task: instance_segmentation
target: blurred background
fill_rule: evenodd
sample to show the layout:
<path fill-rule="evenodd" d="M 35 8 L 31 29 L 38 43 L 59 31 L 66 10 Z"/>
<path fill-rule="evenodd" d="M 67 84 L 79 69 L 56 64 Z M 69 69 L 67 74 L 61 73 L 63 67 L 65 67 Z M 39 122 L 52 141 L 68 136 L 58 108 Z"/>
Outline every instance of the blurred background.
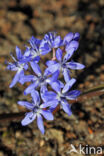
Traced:
<path fill-rule="evenodd" d="M 96 86 L 104 83 L 104 14 L 104 0 L 35 0 L 0 0 L 0 114 L 11 113 L 16 112 L 20 112 L 24 111 L 24 108 L 17 105 L 17 101 L 24 98 L 23 93 L 24 87 L 18 84 L 14 88 L 10 89 L 9 85 L 14 75 L 14 73 L 6 70 L 5 60 L 11 61 L 10 55 L 10 51 L 15 52 L 16 45 L 23 49 L 29 39 L 33 35 L 41 39 L 43 38 L 44 34 L 50 31 L 56 31 L 59 35 L 64 36 L 69 32 L 79 32 L 81 37 L 80 38 L 80 45 L 78 50 L 72 59 L 86 65 L 86 67 L 84 70 L 75 72 L 72 74 L 77 78 L 77 82 L 75 88 L 85 91 L 85 90 Z M 20 121 L 0 121 L 0 156 L 66 156 L 73 155 L 78 156 L 78 154 L 73 153 L 69 155 L 69 150 L 71 149 L 70 144 L 74 144 L 77 148 L 79 144 L 93 146 L 104 146 L 104 96 L 100 96 L 98 97 L 94 97 L 87 99 L 83 102 L 79 102 L 72 105 L 73 115 L 69 117 L 62 111 L 56 113 L 54 121 L 50 122 L 46 122 L 46 134 L 42 136 L 36 125 L 36 120 L 28 126 L 24 127 L 21 126 Z"/>

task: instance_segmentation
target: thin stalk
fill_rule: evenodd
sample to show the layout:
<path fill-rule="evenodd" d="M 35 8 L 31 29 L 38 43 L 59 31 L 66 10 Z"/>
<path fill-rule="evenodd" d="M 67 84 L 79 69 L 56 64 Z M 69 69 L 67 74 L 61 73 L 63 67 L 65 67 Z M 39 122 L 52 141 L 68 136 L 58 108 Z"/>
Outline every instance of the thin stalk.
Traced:
<path fill-rule="evenodd" d="M 56 52 L 54 47 L 53 49 L 53 55 L 52 60 L 56 60 Z"/>

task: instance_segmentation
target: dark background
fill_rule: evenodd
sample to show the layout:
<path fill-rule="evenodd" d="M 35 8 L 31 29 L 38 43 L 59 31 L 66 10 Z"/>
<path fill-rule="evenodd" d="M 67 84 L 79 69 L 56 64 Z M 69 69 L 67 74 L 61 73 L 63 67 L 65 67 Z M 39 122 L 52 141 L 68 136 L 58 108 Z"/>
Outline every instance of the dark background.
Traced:
<path fill-rule="evenodd" d="M 18 106 L 17 103 L 18 100 L 25 99 L 22 92 L 25 88 L 18 84 L 12 89 L 9 88 L 9 85 L 14 75 L 14 73 L 6 70 L 5 60 L 11 61 L 10 55 L 10 51 L 15 52 L 16 45 L 23 49 L 24 45 L 27 44 L 28 39 L 33 35 L 42 39 L 45 33 L 49 31 L 56 31 L 63 37 L 69 32 L 79 32 L 81 36 L 80 39 L 80 45 L 78 50 L 73 58 L 75 60 L 86 65 L 86 69 L 81 71 L 73 72 L 73 76 L 77 77 L 77 82 L 76 87 L 82 91 L 96 86 L 104 83 L 104 15 L 104 0 L 9 0 L 0 0 L 0 114 L 18 112 L 24 111 L 24 108 Z M 0 156 L 69 156 L 68 151 L 71 149 L 70 144 L 74 144 L 77 148 L 80 143 L 83 145 L 98 146 L 104 146 L 104 95 L 99 97 L 93 97 L 89 99 L 85 99 L 85 101 L 73 104 L 72 107 L 73 114 L 70 118 L 62 111 L 55 113 L 55 120 L 51 122 L 46 122 L 46 131 L 45 135 L 41 135 L 40 131 L 38 130 L 36 125 L 36 121 L 26 127 L 22 127 L 19 121 L 4 122 L 0 121 Z M 78 156 L 78 154 L 73 153 L 69 155 L 75 156 L 74 155 Z"/>

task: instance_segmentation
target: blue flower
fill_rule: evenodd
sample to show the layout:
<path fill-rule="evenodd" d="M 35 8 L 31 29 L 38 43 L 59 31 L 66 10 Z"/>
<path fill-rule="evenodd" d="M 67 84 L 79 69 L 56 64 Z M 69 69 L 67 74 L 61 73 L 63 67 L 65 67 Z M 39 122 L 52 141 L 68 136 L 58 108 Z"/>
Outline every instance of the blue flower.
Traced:
<path fill-rule="evenodd" d="M 12 55 L 11 55 L 14 61 L 14 63 L 8 63 L 7 69 L 14 71 L 18 71 L 17 72 L 12 81 L 9 87 L 13 87 L 18 81 L 22 84 L 27 83 L 25 82 L 30 82 L 29 86 L 24 90 L 24 95 L 30 94 L 32 98 L 32 102 L 24 101 L 18 101 L 18 105 L 24 106 L 29 110 L 25 115 L 24 119 L 20 122 L 23 126 L 27 125 L 34 121 L 37 117 L 37 125 L 43 135 L 45 131 L 45 129 L 44 131 L 43 117 L 48 120 L 53 120 L 54 118 L 52 113 L 55 108 L 59 105 L 69 116 L 72 114 L 71 110 L 71 106 L 70 102 L 67 101 L 71 100 L 75 100 L 80 94 L 80 91 L 76 90 L 70 90 L 76 81 L 76 79 L 72 78 L 71 77 L 70 70 L 77 70 L 82 69 L 85 67 L 84 65 L 74 61 L 70 60 L 75 51 L 77 50 L 79 45 L 78 41 L 80 36 L 79 33 L 68 33 L 62 40 L 60 36 L 59 35 L 58 37 L 56 32 L 50 32 L 46 34 L 42 40 L 36 38 L 32 36 L 29 40 L 29 46 L 25 46 L 25 50 L 23 54 L 22 54 L 21 50 L 17 47 L 16 48 L 16 53 L 17 59 Z M 52 51 L 53 57 L 52 59 L 46 62 L 47 68 L 42 72 L 38 63 L 40 62 L 41 64 L 41 55 L 45 55 Z M 64 75 L 65 84 L 58 79 L 60 72 Z M 24 71 L 28 69 L 28 64 L 26 63 L 29 63 L 31 69 L 28 71 L 32 73 L 29 75 L 27 75 L 27 71 L 25 75 Z M 67 52 L 64 54 L 62 53 Z M 43 101 L 44 103 L 40 102 Z M 41 100 L 40 98 L 41 95 Z"/>
<path fill-rule="evenodd" d="M 22 60 L 24 56 L 23 56 L 21 51 L 19 47 L 16 46 L 16 51 L 17 61 L 15 58 L 11 53 L 12 58 L 14 61 L 14 63 L 10 63 L 9 61 L 7 68 L 8 70 L 17 71 L 17 72 L 11 83 L 9 87 L 11 88 L 12 87 L 19 81 L 20 77 L 24 75 L 24 69 L 27 70 L 28 69 L 28 65 L 26 63 L 22 63 L 21 60 Z"/>
<path fill-rule="evenodd" d="M 31 93 L 32 90 L 38 88 L 36 87 L 40 87 L 41 92 L 43 92 L 47 90 L 47 84 L 51 84 L 52 82 L 57 81 L 58 75 L 59 77 L 59 73 L 58 71 L 53 74 L 52 77 L 47 76 L 50 74 L 46 71 L 48 70 L 45 70 L 44 74 L 42 74 L 41 70 L 38 64 L 34 62 L 30 62 L 32 68 L 36 75 L 37 76 L 33 75 L 27 75 L 27 76 L 25 75 L 21 77 L 20 82 L 22 84 L 26 83 L 24 82 L 31 82 L 29 81 L 33 82 L 25 89 L 24 93 L 25 95 Z"/>
<path fill-rule="evenodd" d="M 36 57 L 35 55 L 40 56 L 40 55 L 44 55 L 51 51 L 51 49 L 44 39 L 42 40 L 36 39 L 36 38 L 32 36 L 29 41 L 29 42 L 31 46 L 31 51 L 32 55 Z"/>
<path fill-rule="evenodd" d="M 37 64 L 40 60 L 40 54 L 30 47 L 26 46 L 26 48 L 24 52 L 24 56 L 21 61 L 21 63 L 26 63 L 32 61 L 36 62 Z"/>
<path fill-rule="evenodd" d="M 40 103 L 40 99 L 38 91 L 35 91 L 35 90 L 31 93 L 32 99 L 32 103 L 25 101 L 19 101 L 18 104 L 22 106 L 25 106 L 28 110 L 29 108 L 30 112 L 26 113 L 25 117 L 21 122 L 22 125 L 25 126 L 29 124 L 35 120 L 37 116 L 37 125 L 40 130 L 43 135 L 45 131 L 44 128 L 42 116 L 47 120 L 53 120 L 54 118 L 51 112 L 49 111 L 51 110 L 46 110 L 42 109 L 45 108 L 49 106 L 49 102 L 47 106 L 45 103 L 41 104 Z"/>
<path fill-rule="evenodd" d="M 70 54 L 70 49 L 71 51 L 73 47 L 74 52 L 75 51 L 78 49 L 79 45 L 78 41 L 80 36 L 80 34 L 78 33 L 73 34 L 71 31 L 70 33 L 69 33 L 65 36 L 63 40 L 63 44 L 65 47 L 65 51 Z"/>
<path fill-rule="evenodd" d="M 76 70 L 83 69 L 85 66 L 79 63 L 73 61 L 67 62 L 71 57 L 73 55 L 74 51 L 73 47 L 71 50 L 70 48 L 70 53 L 65 54 L 64 58 L 62 59 L 63 52 L 62 51 L 59 47 L 56 51 L 56 55 L 57 61 L 53 61 L 51 60 L 46 62 L 47 67 L 48 65 L 47 71 L 51 72 L 52 73 L 56 72 L 57 71 L 62 71 L 62 72 L 64 76 L 65 81 L 68 82 L 70 79 L 70 73 L 69 69 L 74 69 Z"/>
<path fill-rule="evenodd" d="M 51 101 L 50 108 L 51 110 L 52 108 L 52 110 L 56 108 L 58 104 L 60 104 L 63 110 L 70 116 L 72 113 L 70 107 L 70 105 L 67 100 L 75 100 L 77 97 L 78 96 L 80 95 L 80 91 L 76 90 L 69 91 L 70 89 L 76 81 L 73 77 L 69 82 L 68 81 L 62 90 L 61 89 L 60 85 L 56 82 L 53 82 L 51 86 L 52 86 L 52 87 L 55 91 L 56 92 L 50 91 L 43 92 L 45 93 L 42 95 L 42 98 L 46 103 Z"/>
<path fill-rule="evenodd" d="M 64 37 L 63 42 L 64 45 L 69 44 L 72 40 L 77 41 L 79 40 L 80 36 L 80 34 L 78 32 L 74 34 L 74 33 L 71 32 L 69 33 Z"/>
<path fill-rule="evenodd" d="M 51 48 L 57 48 L 63 45 L 63 42 L 60 36 L 56 36 L 56 32 L 50 32 L 46 34 L 45 34 L 44 38 L 47 43 L 48 43 Z"/>
<path fill-rule="evenodd" d="M 37 56 L 44 55 L 50 52 L 51 50 L 51 49 L 47 43 L 44 39 L 42 40 L 36 39 L 36 38 L 32 36 L 29 41 L 29 42 L 31 46 L 31 54 L 33 57 L 33 58 Z"/>
<path fill-rule="evenodd" d="M 22 62 L 36 61 L 34 62 L 38 63 L 39 62 L 41 54 L 42 55 L 44 55 L 50 52 L 51 50 L 50 46 L 48 44 L 44 39 L 42 40 L 38 39 L 33 36 L 29 39 L 30 46 L 32 47 L 26 46 L 26 49 L 24 55 L 24 59 L 23 57 Z"/>

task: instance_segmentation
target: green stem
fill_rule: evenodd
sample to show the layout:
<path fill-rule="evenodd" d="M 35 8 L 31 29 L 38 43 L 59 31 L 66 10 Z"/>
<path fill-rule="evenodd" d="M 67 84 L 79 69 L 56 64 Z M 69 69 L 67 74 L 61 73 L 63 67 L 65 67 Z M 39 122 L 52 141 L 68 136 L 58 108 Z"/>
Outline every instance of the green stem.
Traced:
<path fill-rule="evenodd" d="M 102 84 L 100 85 L 87 90 L 82 92 L 81 96 L 84 95 L 88 94 L 89 93 L 97 91 L 104 92 L 104 84 Z"/>

